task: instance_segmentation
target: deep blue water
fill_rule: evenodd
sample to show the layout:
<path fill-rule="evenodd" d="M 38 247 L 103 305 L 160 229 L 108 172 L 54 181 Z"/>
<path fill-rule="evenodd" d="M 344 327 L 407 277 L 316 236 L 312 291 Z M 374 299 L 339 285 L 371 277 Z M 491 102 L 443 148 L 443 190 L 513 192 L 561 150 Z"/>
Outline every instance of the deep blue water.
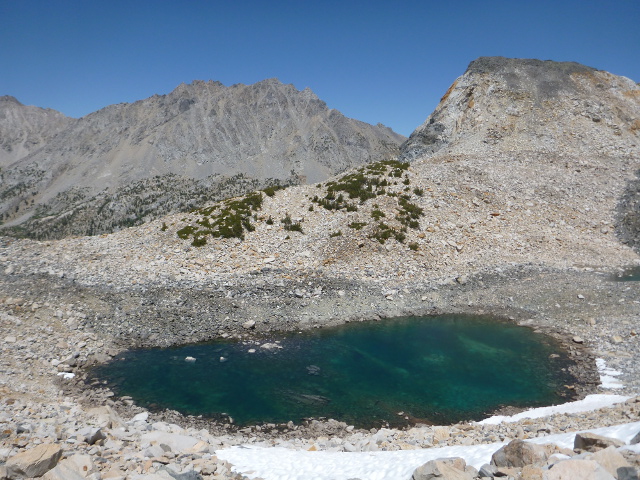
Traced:
<path fill-rule="evenodd" d="M 563 369 L 569 362 L 552 340 L 523 327 L 485 317 L 448 315 L 431 317 L 415 317 L 345 325 L 340 327 L 286 335 L 278 338 L 283 349 L 270 351 L 251 345 L 221 341 L 164 349 L 133 350 L 123 353 L 112 362 L 95 369 L 93 375 L 109 384 L 118 395 L 129 395 L 140 405 L 155 408 L 169 408 L 188 414 L 219 418 L 229 415 L 240 425 L 299 421 L 304 418 L 333 418 L 364 427 L 379 426 L 385 422 L 397 426 L 418 421 L 440 424 L 482 418 L 501 406 L 538 406 L 565 402 L 566 385 L 574 381 Z M 560 358 L 550 358 L 551 353 L 561 353 Z M 197 358 L 191 363 L 184 360 L 188 356 Z M 248 353 L 249 348 L 255 348 L 257 353 Z"/>

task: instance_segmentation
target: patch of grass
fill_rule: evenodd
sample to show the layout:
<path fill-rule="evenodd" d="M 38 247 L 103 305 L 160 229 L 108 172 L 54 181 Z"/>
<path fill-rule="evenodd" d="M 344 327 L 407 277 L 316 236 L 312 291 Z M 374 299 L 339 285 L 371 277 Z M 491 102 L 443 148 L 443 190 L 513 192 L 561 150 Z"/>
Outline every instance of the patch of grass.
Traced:
<path fill-rule="evenodd" d="M 160 230 L 162 231 L 166 231 L 168 228 L 168 227 L 164 221 L 162 224 L 162 226 Z"/>
<path fill-rule="evenodd" d="M 342 236 L 342 231 L 340 230 L 336 231 L 338 232 L 334 232 L 329 235 L 330 238 L 334 238 L 340 236 Z"/>
<path fill-rule="evenodd" d="M 409 249 L 413 251 L 417 251 L 419 247 L 418 243 L 414 242 L 412 242 L 408 244 Z"/>

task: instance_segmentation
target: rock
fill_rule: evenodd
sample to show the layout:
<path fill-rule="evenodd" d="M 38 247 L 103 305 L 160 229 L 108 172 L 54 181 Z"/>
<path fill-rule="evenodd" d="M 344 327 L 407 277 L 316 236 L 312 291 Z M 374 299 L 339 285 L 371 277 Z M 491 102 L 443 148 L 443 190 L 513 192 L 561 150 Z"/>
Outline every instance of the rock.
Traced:
<path fill-rule="evenodd" d="M 19 479 L 31 477 L 39 477 L 43 475 L 48 471 L 56 466 L 62 455 L 62 450 L 60 446 L 55 444 L 42 444 L 13 456 L 6 461 L 7 477 L 11 479 Z"/>
<path fill-rule="evenodd" d="M 639 432 L 630 440 L 629 444 L 631 445 L 634 445 L 640 443 L 640 432 Z"/>
<path fill-rule="evenodd" d="M 596 462 L 591 460 L 573 459 L 559 462 L 551 466 L 544 477 L 545 480 L 615 480 L 615 478 L 611 475 L 601 466 Z"/>
<path fill-rule="evenodd" d="M 627 467 L 631 466 L 622 455 L 613 445 L 604 449 L 598 451 L 589 457 L 594 460 L 613 476 L 617 476 L 617 472 L 618 468 Z"/>
<path fill-rule="evenodd" d="M 581 344 L 583 344 L 585 340 L 578 336 L 574 336 L 572 339 L 574 343 Z"/>
<path fill-rule="evenodd" d="M 146 422 L 149 416 L 149 413 L 145 411 L 146 412 L 142 412 L 134 416 L 131 420 L 131 422 Z"/>
<path fill-rule="evenodd" d="M 623 342 L 623 338 L 622 337 L 618 335 L 615 335 L 611 337 L 611 341 L 616 344 L 622 343 Z"/>
<path fill-rule="evenodd" d="M 106 435 L 102 432 L 100 428 L 85 427 L 78 431 L 78 434 L 82 435 L 85 439 L 86 443 L 90 445 L 94 444 L 100 440 L 106 440 Z"/>
<path fill-rule="evenodd" d="M 95 467 L 89 455 L 85 455 L 77 454 L 63 460 L 51 470 L 46 473 L 42 478 L 45 480 L 80 480 L 85 478 L 95 471 Z"/>
<path fill-rule="evenodd" d="M 466 466 L 464 459 L 457 457 L 452 458 L 447 458 L 432 460 L 415 469 L 411 478 L 413 480 L 429 480 L 433 479 L 452 480 L 472 480 L 477 472 L 473 469 Z"/>
<path fill-rule="evenodd" d="M 492 455 L 491 464 L 498 467 L 523 467 L 526 465 L 540 465 L 546 462 L 550 454 L 551 446 L 533 444 L 516 439 L 501 448 Z"/>
<path fill-rule="evenodd" d="M 630 467 L 624 467 L 618 468 L 617 473 L 617 480 L 640 480 L 640 469 L 636 467 L 628 466 Z"/>
<path fill-rule="evenodd" d="M 173 453 L 187 452 L 194 448 L 194 447 L 201 441 L 193 437 L 185 435 L 156 431 L 145 433 L 141 436 L 142 442 L 146 441 L 150 443 L 156 443 L 159 445 L 167 445 Z"/>
<path fill-rule="evenodd" d="M 4 340 L 5 340 L 6 343 L 15 343 L 17 342 L 17 338 L 14 336 L 6 336 Z"/>
<path fill-rule="evenodd" d="M 619 447 L 625 445 L 622 441 L 615 439 L 598 435 L 593 433 L 586 432 L 576 434 L 574 442 L 574 450 L 584 450 L 594 452 L 612 446 Z"/>
<path fill-rule="evenodd" d="M 102 406 L 100 407 L 92 408 L 87 411 L 87 415 L 95 420 L 95 424 L 102 428 L 106 428 L 113 429 L 123 427 L 125 426 L 125 424 L 116 411 L 109 406 Z"/>
<path fill-rule="evenodd" d="M 253 320 L 249 320 L 242 324 L 243 328 L 247 329 L 251 329 L 255 328 L 256 322 Z"/>
<path fill-rule="evenodd" d="M 196 360 L 196 358 L 191 356 L 187 356 L 186 358 L 185 356 L 185 361 L 189 363 L 194 363 Z"/>

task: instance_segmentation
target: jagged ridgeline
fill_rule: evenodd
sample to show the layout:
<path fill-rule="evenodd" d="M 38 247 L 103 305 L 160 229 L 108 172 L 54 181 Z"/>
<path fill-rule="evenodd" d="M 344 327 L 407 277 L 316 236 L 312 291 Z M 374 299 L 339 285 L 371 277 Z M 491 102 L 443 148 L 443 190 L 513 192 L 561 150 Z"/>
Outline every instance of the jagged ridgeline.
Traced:
<path fill-rule="evenodd" d="M 178 211 L 188 211 L 200 205 L 271 186 L 319 182 L 356 166 L 395 157 L 404 138 L 383 125 L 371 125 L 344 117 L 339 111 L 331 109 L 308 88 L 301 91 L 274 78 L 251 85 L 224 86 L 220 83 L 196 81 L 189 85 L 182 84 L 168 95 L 158 95 L 130 104 L 112 105 L 79 119 L 68 118 L 58 112 L 23 105 L 12 97 L 0 97 L 0 225 L 0 233 L 42 239 L 110 232 Z"/>
<path fill-rule="evenodd" d="M 355 230 L 364 230 L 368 239 L 384 244 L 390 238 L 403 243 L 407 237 L 408 229 L 418 230 L 419 220 L 425 212 L 411 200 L 423 196 L 423 190 L 417 187 L 412 188 L 408 172 L 409 164 L 389 159 L 364 166 L 324 184 L 317 184 L 318 194 L 307 197 L 309 217 L 314 215 L 316 206 L 335 213 L 343 212 L 359 212 L 359 219 L 348 223 L 346 227 Z M 281 187 L 274 186 L 260 191 L 255 191 L 242 197 L 230 199 L 192 211 L 188 217 L 184 217 L 176 233 L 181 239 L 190 241 L 193 246 L 206 246 L 208 238 L 236 238 L 244 240 L 246 234 L 256 231 L 256 224 L 273 225 L 277 222 L 285 231 L 304 234 L 304 218 L 291 218 L 289 213 L 276 220 L 270 215 L 261 214 L 265 196 L 272 198 Z M 327 232 L 329 237 L 342 236 L 341 232 Z M 409 243 L 409 248 L 416 249 L 416 243 Z M 161 230 L 168 230 L 168 226 L 164 222 Z"/>

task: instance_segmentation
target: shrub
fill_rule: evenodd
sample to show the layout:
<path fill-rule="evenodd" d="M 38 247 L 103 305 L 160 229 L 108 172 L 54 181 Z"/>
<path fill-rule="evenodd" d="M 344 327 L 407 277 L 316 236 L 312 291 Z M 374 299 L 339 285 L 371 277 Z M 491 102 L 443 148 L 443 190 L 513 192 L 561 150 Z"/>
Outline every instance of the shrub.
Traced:
<path fill-rule="evenodd" d="M 361 230 L 365 225 L 366 227 L 367 223 L 359 222 L 355 222 L 355 221 L 351 223 L 347 226 L 355 230 Z"/>

